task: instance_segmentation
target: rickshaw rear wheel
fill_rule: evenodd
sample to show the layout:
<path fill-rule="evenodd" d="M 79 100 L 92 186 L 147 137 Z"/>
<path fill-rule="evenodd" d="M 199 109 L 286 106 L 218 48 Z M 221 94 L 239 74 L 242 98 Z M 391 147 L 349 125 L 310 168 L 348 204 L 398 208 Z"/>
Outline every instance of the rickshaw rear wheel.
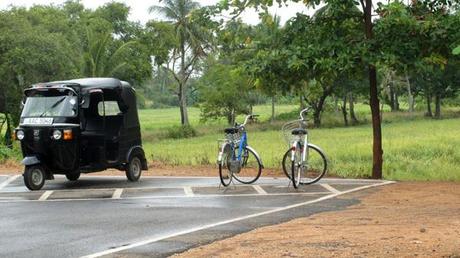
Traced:
<path fill-rule="evenodd" d="M 70 181 L 74 181 L 78 180 L 80 176 L 80 172 L 72 172 L 74 173 L 67 174 L 65 175 L 68 180 Z"/>
<path fill-rule="evenodd" d="M 25 171 L 23 175 L 24 179 L 24 182 L 27 188 L 33 191 L 36 190 L 40 190 L 43 186 L 45 182 L 46 175 L 45 170 L 41 165 L 34 165 L 30 166 L 25 166 Z"/>
<path fill-rule="evenodd" d="M 140 158 L 136 156 L 135 156 L 133 157 L 132 157 L 126 167 L 126 175 L 128 179 L 128 180 L 133 182 L 138 181 L 141 175 L 142 169 L 142 164 Z"/>

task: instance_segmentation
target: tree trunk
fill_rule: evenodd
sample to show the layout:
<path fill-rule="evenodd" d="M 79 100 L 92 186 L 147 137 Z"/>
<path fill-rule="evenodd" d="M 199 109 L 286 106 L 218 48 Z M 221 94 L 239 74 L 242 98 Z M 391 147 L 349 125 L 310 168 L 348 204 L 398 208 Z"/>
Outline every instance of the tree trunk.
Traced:
<path fill-rule="evenodd" d="M 305 105 L 303 101 L 304 97 L 302 93 L 299 93 L 299 100 L 300 106 L 300 110 L 303 110 L 305 107 Z"/>
<path fill-rule="evenodd" d="M 181 60 L 180 75 L 179 96 L 179 102 L 181 117 L 181 124 L 189 126 L 189 122 L 187 108 L 187 89 L 185 65 L 185 49 L 184 42 L 182 42 L 181 47 Z"/>
<path fill-rule="evenodd" d="M 382 179 L 383 155 L 382 143 L 381 124 L 381 120 L 379 110 L 378 88 L 377 85 L 377 74 L 375 66 L 369 63 L 368 70 L 369 74 L 370 96 L 370 103 L 372 116 L 373 136 L 373 157 L 372 178 L 377 179 Z M 373 37 L 372 12 L 372 0 L 365 0 L 365 6 L 363 6 L 363 10 L 365 23 L 365 28 L 366 38 L 370 41 Z"/>
<path fill-rule="evenodd" d="M 354 97 L 352 92 L 350 92 L 349 95 L 349 102 L 350 116 L 352 125 L 356 125 L 359 122 L 355 114 L 354 109 Z"/>
<path fill-rule="evenodd" d="M 339 106 L 338 101 L 339 101 L 336 95 L 333 95 L 334 105 L 334 110 L 337 114 L 338 113 L 340 109 Z"/>
<path fill-rule="evenodd" d="M 321 112 L 320 110 L 315 108 L 313 112 L 314 127 L 315 126 L 317 128 L 321 126 Z"/>
<path fill-rule="evenodd" d="M 391 108 L 391 112 L 393 112 L 397 111 L 396 108 L 395 99 L 395 95 L 393 87 L 393 85 L 391 82 L 389 85 L 390 104 Z"/>
<path fill-rule="evenodd" d="M 12 140 L 11 135 L 12 137 L 11 126 L 11 122 L 8 113 L 5 113 L 6 125 L 5 141 L 5 145 L 9 148 L 12 149 Z"/>
<path fill-rule="evenodd" d="M 341 108 L 343 116 L 345 126 L 348 126 L 347 109 L 346 107 L 347 105 L 347 98 L 345 94 L 343 97 L 343 102 Z"/>
<path fill-rule="evenodd" d="M 436 94 L 435 97 L 435 118 L 437 119 L 441 118 L 441 98 L 439 94 Z"/>
<path fill-rule="evenodd" d="M 431 95 L 427 93 L 426 96 L 427 111 L 425 115 L 425 116 L 429 117 L 433 117 L 433 115 L 431 105 Z"/>
<path fill-rule="evenodd" d="M 272 123 L 275 119 L 275 96 L 272 96 L 271 99 L 271 121 Z"/>
<path fill-rule="evenodd" d="M 227 121 L 230 126 L 234 126 L 235 122 L 235 111 L 233 107 L 230 111 L 230 112 L 227 113 Z"/>
<path fill-rule="evenodd" d="M 181 118 L 181 125 L 189 125 L 189 121 L 188 116 L 186 98 L 186 92 L 185 87 L 184 85 L 180 85 L 179 90 L 179 103 Z"/>
<path fill-rule="evenodd" d="M 323 110 L 325 101 L 327 97 L 331 94 L 332 90 L 332 88 L 328 88 L 324 90 L 322 95 L 319 100 L 315 103 L 310 103 L 310 106 L 312 106 L 314 110 L 313 109 L 314 126 L 316 127 L 320 127 L 321 125 L 321 114 Z M 306 99 L 305 99 L 306 101 L 308 100 Z"/>
<path fill-rule="evenodd" d="M 397 93 L 395 91 L 394 95 L 395 105 L 395 110 L 398 111 L 400 110 L 399 97 Z"/>
<path fill-rule="evenodd" d="M 407 87 L 408 96 L 409 112 L 414 112 L 414 98 L 411 91 L 411 87 L 409 79 L 409 77 L 406 72 L 406 74 L 405 76 Z"/>

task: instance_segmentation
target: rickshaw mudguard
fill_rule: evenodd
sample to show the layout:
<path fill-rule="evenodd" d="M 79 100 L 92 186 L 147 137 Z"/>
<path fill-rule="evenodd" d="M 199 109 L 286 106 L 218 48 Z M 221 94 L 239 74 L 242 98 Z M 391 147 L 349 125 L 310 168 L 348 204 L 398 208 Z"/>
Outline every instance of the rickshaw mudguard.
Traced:
<path fill-rule="evenodd" d="M 141 146 L 135 146 L 131 147 L 127 154 L 126 159 L 127 162 L 129 162 L 131 158 L 131 157 L 136 156 L 136 155 L 141 156 L 142 170 L 147 170 L 148 168 L 147 162 L 145 157 L 145 153 Z"/>
<path fill-rule="evenodd" d="M 54 178 L 54 176 L 48 169 L 40 160 L 37 156 L 27 156 L 20 162 L 25 166 L 29 166 L 36 165 L 40 164 L 44 166 L 45 170 L 46 181 L 47 180 L 53 180 Z"/>
<path fill-rule="evenodd" d="M 34 165 L 41 164 L 41 162 L 37 156 L 26 156 L 21 162 L 22 165 L 26 166 L 30 166 Z"/>

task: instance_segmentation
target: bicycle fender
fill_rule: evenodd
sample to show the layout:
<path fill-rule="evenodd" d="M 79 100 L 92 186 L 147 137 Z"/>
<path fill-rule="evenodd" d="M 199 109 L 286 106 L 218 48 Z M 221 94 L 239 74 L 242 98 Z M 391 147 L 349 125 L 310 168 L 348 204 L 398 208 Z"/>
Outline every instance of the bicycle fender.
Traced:
<path fill-rule="evenodd" d="M 218 156 L 217 161 L 218 165 L 222 160 L 222 156 L 225 149 L 229 144 L 227 143 L 225 144 L 223 144 L 221 150 L 220 149 Z"/>
<path fill-rule="evenodd" d="M 262 168 L 264 168 L 263 162 L 256 150 L 255 150 L 251 147 L 247 145 L 246 148 L 252 151 L 256 156 L 260 162 Z"/>
<path fill-rule="evenodd" d="M 308 143 L 308 145 L 313 147 L 314 148 L 318 149 L 324 156 L 326 159 L 327 161 L 327 157 L 324 151 L 318 146 L 314 144 Z"/>

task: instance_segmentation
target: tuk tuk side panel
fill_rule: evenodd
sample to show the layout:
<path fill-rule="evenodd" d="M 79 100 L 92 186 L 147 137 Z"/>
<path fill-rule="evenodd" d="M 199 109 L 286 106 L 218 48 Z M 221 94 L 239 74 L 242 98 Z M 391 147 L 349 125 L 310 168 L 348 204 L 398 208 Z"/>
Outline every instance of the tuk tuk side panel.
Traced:
<path fill-rule="evenodd" d="M 127 154 L 133 147 L 138 146 L 142 146 L 140 126 L 139 121 L 137 109 L 136 99 L 136 95 L 134 89 L 130 87 L 124 87 L 121 94 L 122 100 L 122 109 L 125 109 L 123 122 L 124 124 L 121 131 L 120 154 L 120 159 L 126 163 L 128 160 Z"/>

